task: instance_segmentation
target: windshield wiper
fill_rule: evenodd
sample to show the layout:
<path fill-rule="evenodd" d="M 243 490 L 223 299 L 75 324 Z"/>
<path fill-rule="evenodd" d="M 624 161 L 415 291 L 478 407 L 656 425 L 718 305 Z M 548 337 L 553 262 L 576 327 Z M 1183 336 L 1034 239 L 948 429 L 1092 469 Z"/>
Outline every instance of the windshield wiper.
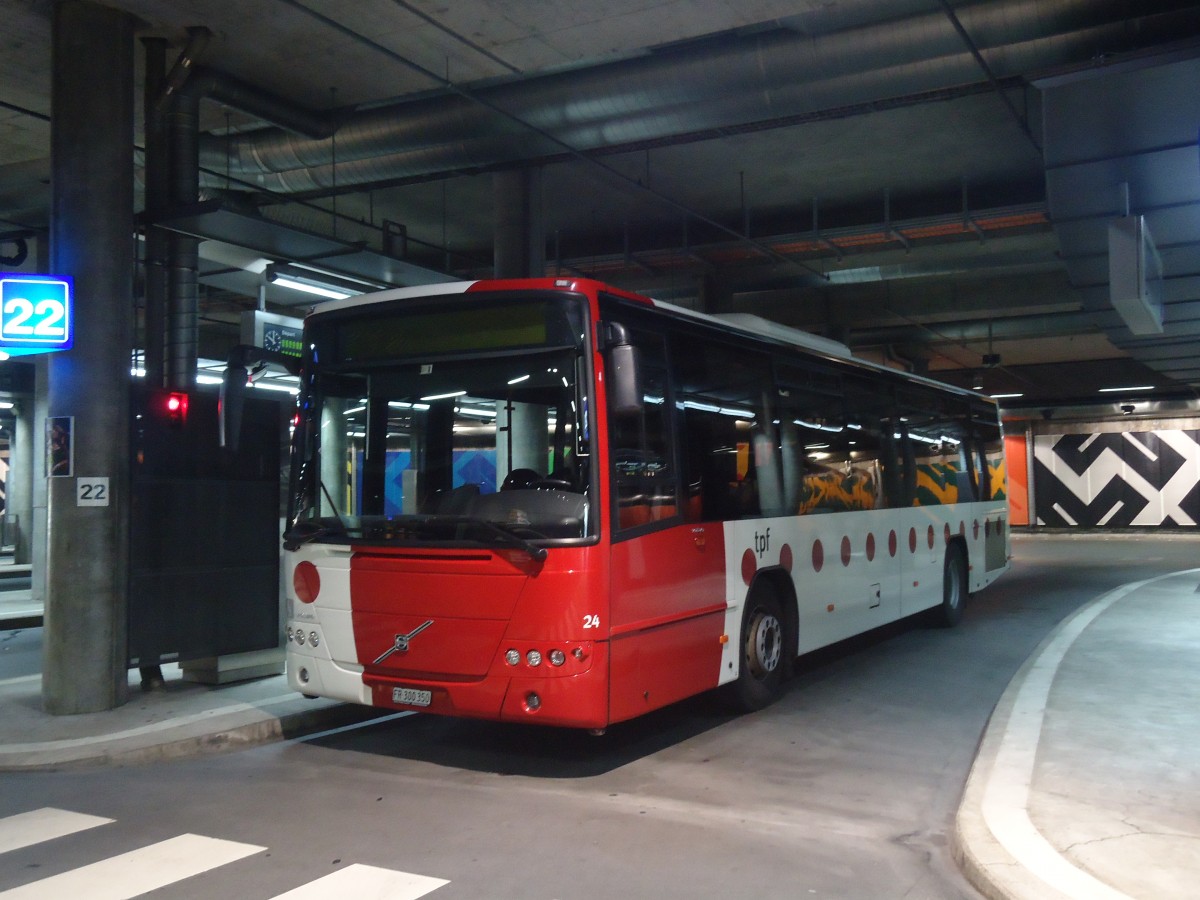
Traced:
<path fill-rule="evenodd" d="M 303 544 L 332 535 L 348 537 L 350 530 L 339 517 L 337 521 L 337 527 L 331 527 L 328 523 L 330 519 L 323 519 L 316 521 L 296 521 L 284 534 L 284 550 L 295 551 Z"/>
<path fill-rule="evenodd" d="M 302 545 L 331 533 L 329 529 L 321 525 L 309 522 L 297 522 L 284 533 L 284 549 L 290 552 L 294 552 Z"/>
<path fill-rule="evenodd" d="M 467 516 L 437 516 L 438 521 L 452 521 L 472 525 L 481 526 L 501 538 L 502 542 L 510 544 L 525 552 L 533 561 L 542 562 L 548 557 L 547 548 L 538 546 L 496 523 L 483 519 Z"/>
<path fill-rule="evenodd" d="M 481 529 L 497 539 L 499 543 L 517 548 L 535 561 L 542 562 L 549 556 L 547 549 L 536 545 L 499 524 L 475 517 L 456 515 L 403 515 L 382 520 L 373 526 L 365 525 L 350 529 L 339 516 L 336 521 L 340 527 L 332 527 L 331 519 L 323 519 L 318 522 L 297 522 L 285 535 L 285 549 L 293 551 L 305 543 L 332 535 L 349 537 L 351 531 L 359 532 L 361 537 L 369 539 L 386 539 L 398 536 L 397 532 L 406 533 L 409 538 L 417 537 L 422 530 L 429 532 L 440 528 L 459 527 L 469 527 Z"/>
<path fill-rule="evenodd" d="M 388 525 L 415 532 L 424 526 L 431 529 L 450 526 L 466 526 L 480 528 L 499 539 L 499 542 L 516 548 L 527 554 L 531 559 L 540 562 L 545 560 L 548 554 L 546 548 L 538 546 L 496 523 L 487 520 L 469 516 L 428 514 L 429 515 L 401 515 L 388 520 Z"/>

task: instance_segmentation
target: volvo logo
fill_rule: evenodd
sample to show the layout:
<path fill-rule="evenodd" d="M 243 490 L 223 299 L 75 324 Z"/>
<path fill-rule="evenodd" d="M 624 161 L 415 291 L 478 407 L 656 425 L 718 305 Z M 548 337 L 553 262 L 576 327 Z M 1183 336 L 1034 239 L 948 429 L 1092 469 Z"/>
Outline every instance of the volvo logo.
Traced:
<path fill-rule="evenodd" d="M 377 658 L 373 663 L 379 665 L 395 653 L 408 653 L 410 641 L 421 632 L 433 625 L 433 620 L 428 620 L 408 633 L 402 634 L 396 634 L 394 638 L 394 644 Z"/>

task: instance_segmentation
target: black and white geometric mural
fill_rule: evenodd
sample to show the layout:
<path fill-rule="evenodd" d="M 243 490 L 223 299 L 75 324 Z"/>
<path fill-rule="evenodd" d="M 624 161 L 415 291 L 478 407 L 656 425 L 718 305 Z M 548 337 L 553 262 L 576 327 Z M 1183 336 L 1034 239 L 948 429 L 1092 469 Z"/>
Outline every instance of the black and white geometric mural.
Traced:
<path fill-rule="evenodd" d="M 1195 526 L 1200 523 L 1200 430 L 1163 430 L 1159 431 L 1053 435 L 1034 435 L 1034 492 L 1037 524 L 1050 527 Z"/>

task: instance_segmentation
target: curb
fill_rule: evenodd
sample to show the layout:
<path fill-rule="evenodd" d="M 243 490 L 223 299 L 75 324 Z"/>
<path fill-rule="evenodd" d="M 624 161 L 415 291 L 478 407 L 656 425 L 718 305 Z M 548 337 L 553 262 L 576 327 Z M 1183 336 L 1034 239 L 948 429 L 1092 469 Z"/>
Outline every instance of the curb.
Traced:
<path fill-rule="evenodd" d="M 380 716 L 380 710 L 332 701 L 328 701 L 317 708 L 264 716 L 261 711 L 248 708 L 244 713 L 226 717 L 226 721 L 239 715 L 248 714 L 255 717 L 252 721 L 212 728 L 213 722 L 182 725 L 173 730 L 194 733 L 154 740 L 143 737 L 103 736 L 81 740 L 65 740 L 37 744 L 24 751 L 20 743 L 0 747 L 0 772 L 45 771 L 111 765 L 138 765 L 245 749 L 260 745 L 298 738 L 308 733 L 360 723 Z M 295 702 L 310 704 L 315 701 L 300 700 Z"/>
<path fill-rule="evenodd" d="M 967 880 L 990 900 L 1038 900 L 1085 897 L 1100 900 L 1128 900 L 1127 896 L 1064 858 L 1030 821 L 1027 804 L 1046 706 L 1045 701 L 1064 656 L 1097 617 L 1144 586 L 1180 575 L 1178 571 L 1123 585 L 1098 596 L 1063 620 L 1036 648 L 1014 676 L 990 716 L 965 786 L 951 840 L 951 852 Z"/>

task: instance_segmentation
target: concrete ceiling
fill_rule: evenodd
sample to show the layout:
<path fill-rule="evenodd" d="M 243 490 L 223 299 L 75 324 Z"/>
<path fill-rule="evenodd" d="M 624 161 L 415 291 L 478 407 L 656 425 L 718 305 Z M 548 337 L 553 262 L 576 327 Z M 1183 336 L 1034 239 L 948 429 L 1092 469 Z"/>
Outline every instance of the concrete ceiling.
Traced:
<path fill-rule="evenodd" d="M 590 3 L 411 0 L 116 0 L 144 24 L 140 33 L 169 40 L 168 64 L 190 43 L 210 84 L 201 103 L 203 214 L 177 215 L 174 226 L 201 235 L 204 339 L 208 347 L 235 340 L 237 312 L 255 307 L 263 262 L 318 258 L 329 272 L 394 282 L 491 274 L 495 172 L 531 166 L 541 173 L 537 207 L 545 231 L 546 271 L 585 274 L 708 311 L 752 312 L 845 340 L 858 352 L 991 392 L 1022 393 L 1018 404 L 1041 407 L 1093 399 L 1100 387 L 1151 383 L 1158 398 L 1194 398 L 1200 383 L 1200 91 L 1200 5 L 1158 0 L 594 0 Z M 21 236 L 45 239 L 49 204 L 50 0 L 0 0 L 6 23 L 0 66 L 0 255 L 11 260 Z M 1145 215 L 1162 263 L 1163 331 L 1135 335 L 1109 301 L 1107 226 L 1126 212 Z M 273 285 L 266 294 L 271 307 L 301 309 L 309 300 Z M 386 242 L 385 221 L 405 226 L 408 245 Z"/>

